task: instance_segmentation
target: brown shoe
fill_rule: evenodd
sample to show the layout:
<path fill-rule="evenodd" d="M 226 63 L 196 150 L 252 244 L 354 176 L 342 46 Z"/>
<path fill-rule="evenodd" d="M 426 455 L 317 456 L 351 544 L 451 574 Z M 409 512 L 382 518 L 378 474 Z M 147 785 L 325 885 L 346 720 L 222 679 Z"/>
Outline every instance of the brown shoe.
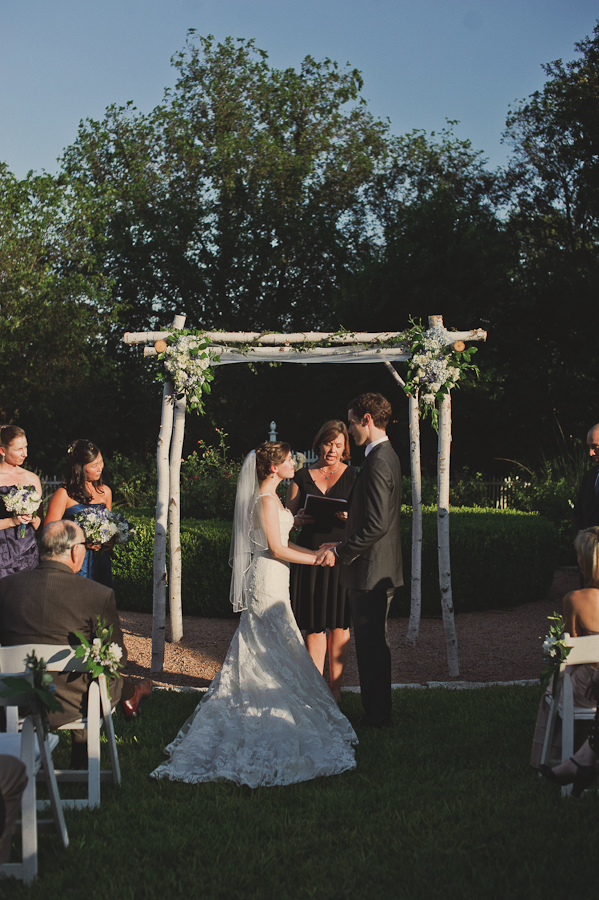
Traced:
<path fill-rule="evenodd" d="M 137 685 L 133 695 L 130 699 L 121 701 L 120 705 L 125 718 L 128 722 L 139 715 L 141 703 L 151 692 L 152 688 L 152 683 L 149 677 Z"/>

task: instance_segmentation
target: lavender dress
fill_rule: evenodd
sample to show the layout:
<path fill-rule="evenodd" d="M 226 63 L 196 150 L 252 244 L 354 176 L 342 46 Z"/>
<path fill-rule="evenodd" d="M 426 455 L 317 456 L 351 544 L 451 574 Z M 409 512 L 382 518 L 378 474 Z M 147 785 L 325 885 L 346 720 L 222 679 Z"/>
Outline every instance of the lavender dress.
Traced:
<path fill-rule="evenodd" d="M 15 526 L 0 530 L 0 578 L 10 574 L 34 568 L 38 565 L 39 558 L 34 525 L 28 524 L 25 528 L 24 536 L 20 537 L 21 526 Z M 7 495 L 13 486 L 0 486 L 0 519 L 11 518 L 13 514 L 5 508 L 3 497 Z"/>

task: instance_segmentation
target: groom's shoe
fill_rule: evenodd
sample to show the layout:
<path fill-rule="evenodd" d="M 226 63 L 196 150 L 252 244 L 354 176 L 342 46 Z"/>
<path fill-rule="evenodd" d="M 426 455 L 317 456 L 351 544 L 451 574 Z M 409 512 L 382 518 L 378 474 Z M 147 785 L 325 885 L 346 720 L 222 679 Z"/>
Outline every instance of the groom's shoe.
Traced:
<path fill-rule="evenodd" d="M 391 717 L 381 718 L 383 719 L 377 719 L 367 714 L 365 714 L 360 718 L 356 724 L 357 727 L 370 727 L 379 729 L 392 727 L 392 721 Z"/>
<path fill-rule="evenodd" d="M 121 708 L 126 720 L 129 721 L 136 717 L 139 713 L 139 710 L 142 700 L 150 694 L 152 689 L 152 683 L 150 678 L 147 678 L 137 685 L 131 698 L 121 701 Z"/>

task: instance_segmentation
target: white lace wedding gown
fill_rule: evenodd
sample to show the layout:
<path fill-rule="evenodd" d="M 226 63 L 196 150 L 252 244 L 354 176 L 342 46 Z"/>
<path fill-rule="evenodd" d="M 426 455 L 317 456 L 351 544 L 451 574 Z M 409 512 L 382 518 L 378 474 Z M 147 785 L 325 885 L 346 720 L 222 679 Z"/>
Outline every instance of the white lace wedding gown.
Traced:
<path fill-rule="evenodd" d="M 267 549 L 254 555 L 249 575 L 249 608 L 244 610 L 222 668 L 193 714 L 165 750 L 170 759 L 153 772 L 151 776 L 193 783 L 224 780 L 252 787 L 289 784 L 335 774 L 354 768 L 356 764 L 352 745 L 357 739 L 351 724 L 340 711 L 329 689 L 307 651 L 291 610 L 289 598 L 289 564 L 275 560 Z M 282 540 L 286 546 L 293 521 L 290 511 L 282 508 L 279 513 Z"/>

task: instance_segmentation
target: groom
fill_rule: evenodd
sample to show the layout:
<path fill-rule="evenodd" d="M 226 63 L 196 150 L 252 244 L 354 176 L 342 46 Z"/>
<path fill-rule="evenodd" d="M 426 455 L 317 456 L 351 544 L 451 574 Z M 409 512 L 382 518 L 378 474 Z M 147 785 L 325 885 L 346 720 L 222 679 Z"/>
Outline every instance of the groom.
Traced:
<path fill-rule="evenodd" d="M 365 713 L 357 724 L 379 728 L 391 726 L 391 657 L 387 633 L 387 614 L 395 588 L 403 583 L 400 532 L 401 484 L 400 464 L 385 432 L 391 413 L 391 405 L 380 393 L 364 393 L 348 403 L 349 432 L 358 446 L 365 446 L 365 461 L 355 485 L 350 501 L 349 515 L 345 530 L 346 538 L 328 552 L 324 564 L 342 563 L 340 582 L 347 588 L 353 620 L 362 702 Z"/>

